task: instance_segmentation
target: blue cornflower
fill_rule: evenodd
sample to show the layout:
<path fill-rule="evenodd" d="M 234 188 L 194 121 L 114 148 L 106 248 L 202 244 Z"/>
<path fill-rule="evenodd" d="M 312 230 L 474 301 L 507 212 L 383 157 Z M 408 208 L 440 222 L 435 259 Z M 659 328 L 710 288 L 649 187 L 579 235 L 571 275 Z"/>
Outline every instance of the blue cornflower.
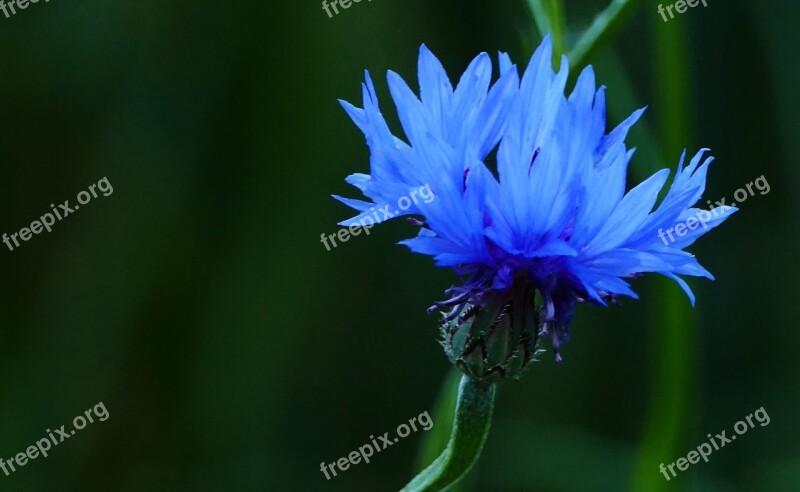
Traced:
<path fill-rule="evenodd" d="M 334 197 L 361 213 L 341 225 L 363 224 L 379 210 L 421 187 L 429 186 L 436 200 L 418 202 L 397 215 L 419 215 L 425 220 L 411 220 L 421 228 L 416 238 L 401 241 L 414 252 L 433 256 L 437 266 L 449 267 L 467 279 L 463 285 L 449 289 L 450 298 L 432 307 L 445 309 L 444 344 L 452 360 L 470 375 L 481 377 L 488 371 L 517 374 L 531 360 L 539 336 L 549 336 L 558 361 L 577 302 L 606 305 L 618 296 L 637 297 L 626 280 L 647 272 L 659 273 L 676 281 L 694 304 L 694 294 L 681 276 L 714 277 L 683 249 L 737 211 L 726 206 L 709 211 L 691 208 L 701 197 L 711 159 L 703 148 L 684 166 L 685 153 L 664 199 L 653 209 L 670 173 L 665 168 L 626 193 L 626 170 L 633 153 L 625 144 L 627 133 L 644 111 L 636 111 L 607 135 L 604 88 L 596 88 L 593 70 L 588 66 L 581 73 L 570 96 L 564 97 L 569 65 L 563 56 L 560 71 L 553 72 L 551 42 L 548 36 L 536 51 L 522 76 L 504 52 L 499 55 L 499 78 L 492 84 L 492 64 L 487 53 L 480 54 L 471 63 L 454 89 L 438 59 L 423 44 L 419 58 L 419 99 L 396 72 L 388 72 L 388 83 L 406 139 L 394 136 L 380 111 L 373 83 L 368 72 L 363 86 L 363 109 L 342 101 L 345 110 L 364 134 L 370 149 L 370 174 L 355 174 L 346 179 L 371 201 Z M 670 230 L 696 216 L 704 219 L 677 236 Z M 512 334 L 497 348 L 492 340 L 501 324 Z M 499 359 L 488 360 L 492 350 L 500 352 Z"/>

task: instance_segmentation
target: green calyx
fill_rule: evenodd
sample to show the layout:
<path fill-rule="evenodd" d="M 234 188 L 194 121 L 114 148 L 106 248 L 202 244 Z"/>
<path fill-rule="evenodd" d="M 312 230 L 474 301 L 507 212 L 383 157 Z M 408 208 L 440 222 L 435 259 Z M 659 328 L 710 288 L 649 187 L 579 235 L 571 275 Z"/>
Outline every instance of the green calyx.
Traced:
<path fill-rule="evenodd" d="M 443 347 L 450 361 L 467 375 L 476 380 L 492 383 L 505 379 L 517 379 L 538 354 L 537 341 L 539 318 L 535 305 L 536 290 L 528 284 L 514 286 L 509 292 L 494 296 L 480 305 L 466 304 L 456 318 L 443 324 L 441 330 Z"/>

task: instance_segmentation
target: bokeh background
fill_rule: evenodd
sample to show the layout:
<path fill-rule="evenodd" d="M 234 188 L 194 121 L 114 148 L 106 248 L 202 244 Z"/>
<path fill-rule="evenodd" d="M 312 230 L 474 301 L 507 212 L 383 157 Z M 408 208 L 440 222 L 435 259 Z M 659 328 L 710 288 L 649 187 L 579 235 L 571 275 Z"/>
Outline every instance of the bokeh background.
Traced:
<path fill-rule="evenodd" d="M 394 244 L 415 231 L 408 223 L 388 223 L 327 252 L 318 239 L 351 213 L 328 195 L 357 196 L 342 180 L 351 172 L 367 172 L 368 155 L 362 136 L 339 108 L 337 97 L 358 102 L 364 68 L 374 73 L 386 113 L 393 114 L 383 74 L 391 67 L 413 82 L 418 47 L 427 42 L 455 79 L 478 52 L 506 51 L 522 63 L 539 40 L 525 1 L 367 0 L 329 19 L 318 2 L 94 0 L 33 4 L 10 19 L 0 15 L 0 194 L 0 232 L 12 233 L 105 176 L 115 193 L 97 199 L 12 252 L 0 244 L 0 457 L 9 458 L 102 400 L 110 415 L 8 477 L 0 475 L 0 489 L 11 491 L 317 491 L 388 491 L 400 489 L 447 435 L 449 365 L 436 341 L 436 318 L 424 312 L 458 278 Z M 705 199 L 719 200 L 764 174 L 772 190 L 742 203 L 740 213 L 692 248 L 717 281 L 690 281 L 699 298 L 695 310 L 670 281 L 645 277 L 634 284 L 643 299 L 606 310 L 581 306 L 560 368 L 549 353 L 521 380 L 500 387 L 495 419 L 483 457 L 459 491 L 797 490 L 800 484 L 797 264 L 800 106 L 798 56 L 800 9 L 794 0 L 712 0 L 664 24 L 649 0 L 636 10 L 614 41 L 590 60 L 608 91 L 610 125 L 641 106 L 650 108 L 627 142 L 639 148 L 630 175 L 632 184 L 659 167 L 675 167 L 682 148 L 710 147 L 715 155 Z M 772 422 L 756 428 L 668 483 L 658 472 L 657 463 L 674 461 L 763 405 Z M 318 464 L 333 461 L 426 410 L 435 419 L 432 431 L 416 434 L 328 481 Z M 605 6 L 605 0 L 568 0 L 569 40 Z"/>

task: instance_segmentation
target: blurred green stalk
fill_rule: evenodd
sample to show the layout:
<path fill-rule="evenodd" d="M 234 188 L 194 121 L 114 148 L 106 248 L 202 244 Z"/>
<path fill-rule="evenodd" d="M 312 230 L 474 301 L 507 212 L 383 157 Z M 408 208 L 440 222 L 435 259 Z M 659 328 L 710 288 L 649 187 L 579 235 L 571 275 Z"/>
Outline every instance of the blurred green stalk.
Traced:
<path fill-rule="evenodd" d="M 639 4 L 640 0 L 613 0 L 609 6 L 595 18 L 592 24 L 583 33 L 569 53 L 570 68 L 579 69 L 583 67 L 594 54 L 611 38 L 619 31 L 636 6 Z"/>
<path fill-rule="evenodd" d="M 549 33 L 551 35 L 553 44 L 553 60 L 556 66 L 558 66 L 561 55 L 566 53 L 566 43 L 565 39 L 566 27 L 566 19 L 562 0 L 527 0 L 528 4 L 533 16 L 537 29 L 542 37 Z"/>
<path fill-rule="evenodd" d="M 631 489 L 637 491 L 675 490 L 682 487 L 673 482 L 668 482 L 659 471 L 659 463 L 668 464 L 685 452 L 687 445 L 684 441 L 690 422 L 690 398 L 693 387 L 696 353 L 696 323 L 689 303 L 683 293 L 671 283 L 664 281 L 657 286 L 656 301 L 649 331 L 652 335 L 653 376 L 650 382 L 652 389 L 648 413 Z M 662 146 L 666 153 L 661 162 L 673 162 L 691 138 L 691 112 L 685 24 L 681 22 L 663 23 L 654 17 L 654 66 L 657 89 L 655 112 L 658 119 Z"/>

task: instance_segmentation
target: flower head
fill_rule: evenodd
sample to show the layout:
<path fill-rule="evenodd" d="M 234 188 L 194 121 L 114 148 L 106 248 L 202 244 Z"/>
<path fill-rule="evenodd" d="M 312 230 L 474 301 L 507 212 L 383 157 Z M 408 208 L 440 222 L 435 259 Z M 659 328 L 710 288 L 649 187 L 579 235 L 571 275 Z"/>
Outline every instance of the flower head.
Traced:
<path fill-rule="evenodd" d="M 419 99 L 397 73 L 388 72 L 388 84 L 406 138 L 393 135 L 379 108 L 375 89 L 368 72 L 363 87 L 363 109 L 342 101 L 343 107 L 365 136 L 370 150 L 370 174 L 354 174 L 348 178 L 370 201 L 334 197 L 361 213 L 341 225 L 356 224 L 419 187 L 428 186 L 437 199 L 416 203 L 398 215 L 421 215 L 424 219 L 411 222 L 421 227 L 418 236 L 401 242 L 414 252 L 433 256 L 437 266 L 448 267 L 466 278 L 465 284 L 449 289 L 450 298 L 433 306 L 445 309 L 444 344 L 452 360 L 463 368 L 470 355 L 480 363 L 469 366 L 480 376 L 492 371 L 508 377 L 514 354 L 521 355 L 524 365 L 533 357 L 538 336 L 549 336 L 558 361 L 577 302 L 606 305 L 618 296 L 638 298 L 626 280 L 651 271 L 675 280 L 694 304 L 694 295 L 681 276 L 714 277 L 683 249 L 737 211 L 726 206 L 709 211 L 692 208 L 702 195 L 711 158 L 701 149 L 684 168 L 683 156 L 671 185 L 656 208 L 657 199 L 669 176 L 669 169 L 661 170 L 626 193 L 626 170 L 634 151 L 625 146 L 625 137 L 644 110 L 637 111 L 607 134 L 604 89 L 596 87 L 592 67 L 584 68 L 568 98 L 564 93 L 568 75 L 566 57 L 557 73 L 551 68 L 551 39 L 545 38 L 521 76 L 506 54 L 499 54 L 499 76 L 492 84 L 492 64 L 485 52 L 475 57 L 454 89 L 438 59 L 423 45 L 419 57 Z M 505 323 L 511 342 L 503 356 L 493 362 L 488 359 L 489 338 Z M 676 226 L 696 216 L 706 219 L 679 235 L 672 233 Z M 460 338 L 466 324 L 470 327 L 467 340 Z"/>

